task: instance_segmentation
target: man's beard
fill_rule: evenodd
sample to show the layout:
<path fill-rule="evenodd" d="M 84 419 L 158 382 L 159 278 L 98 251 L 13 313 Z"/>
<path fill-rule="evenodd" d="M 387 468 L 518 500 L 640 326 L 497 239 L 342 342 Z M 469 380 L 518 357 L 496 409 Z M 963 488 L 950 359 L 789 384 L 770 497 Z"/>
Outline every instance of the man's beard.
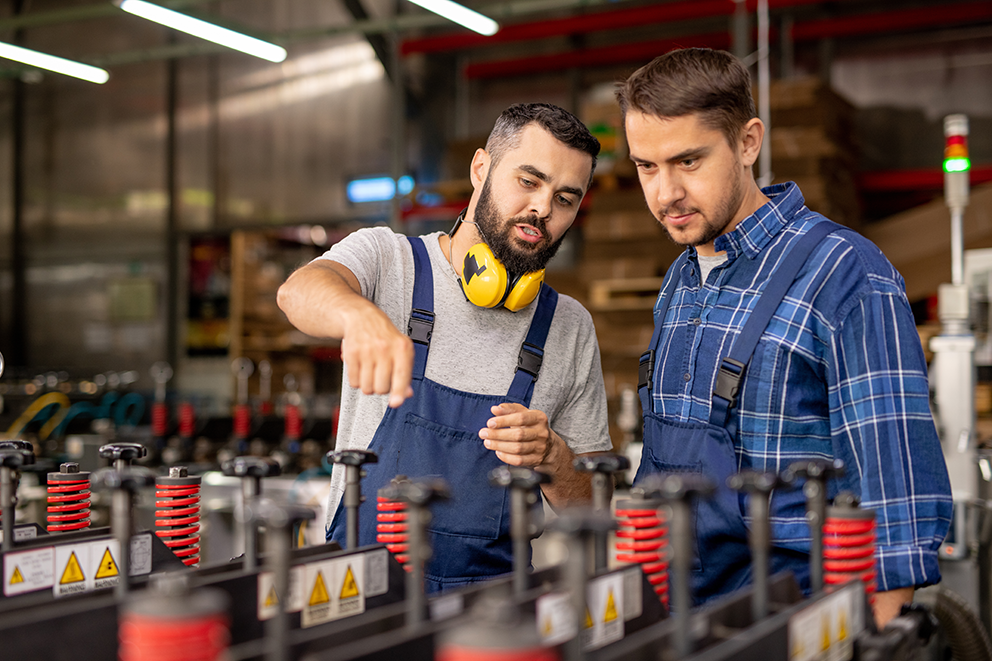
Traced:
<path fill-rule="evenodd" d="M 661 223 L 671 241 L 681 246 L 691 246 L 695 247 L 712 243 L 726 230 L 740 207 L 743 197 L 742 179 L 738 177 L 733 182 L 728 196 L 722 200 L 712 218 L 704 217 L 700 237 L 687 240 L 678 238 L 665 224 Z M 682 207 L 677 204 L 662 210 L 661 219 L 668 215 L 678 216 L 693 212 L 699 212 L 698 208 Z"/>
<path fill-rule="evenodd" d="M 557 252 L 567 232 L 555 242 L 551 242 L 544 220 L 532 214 L 503 220 L 492 199 L 489 176 L 486 178 L 475 211 L 475 222 L 484 240 L 497 258 L 510 273 L 517 275 L 538 271 L 544 268 Z M 514 226 L 519 223 L 528 224 L 538 229 L 542 235 L 542 241 L 537 244 L 529 244 L 513 236 Z"/>

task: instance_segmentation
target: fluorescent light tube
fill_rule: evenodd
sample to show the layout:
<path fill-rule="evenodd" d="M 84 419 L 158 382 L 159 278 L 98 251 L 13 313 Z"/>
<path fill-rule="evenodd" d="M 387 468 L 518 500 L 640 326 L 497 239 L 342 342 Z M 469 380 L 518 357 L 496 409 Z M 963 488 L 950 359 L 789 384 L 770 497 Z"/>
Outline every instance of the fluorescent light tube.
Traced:
<path fill-rule="evenodd" d="M 282 47 L 174 11 L 142 0 L 121 0 L 118 5 L 123 10 L 149 20 L 235 50 L 273 62 L 281 62 L 287 58 L 287 51 Z"/>
<path fill-rule="evenodd" d="M 12 60 L 47 70 L 78 78 L 98 84 L 104 84 L 109 78 L 109 73 L 104 69 L 5 43 L 0 43 L 0 57 Z"/>
<path fill-rule="evenodd" d="M 450 20 L 485 36 L 492 36 L 500 29 L 497 22 L 477 12 L 450 0 L 410 0 L 410 2 Z"/>

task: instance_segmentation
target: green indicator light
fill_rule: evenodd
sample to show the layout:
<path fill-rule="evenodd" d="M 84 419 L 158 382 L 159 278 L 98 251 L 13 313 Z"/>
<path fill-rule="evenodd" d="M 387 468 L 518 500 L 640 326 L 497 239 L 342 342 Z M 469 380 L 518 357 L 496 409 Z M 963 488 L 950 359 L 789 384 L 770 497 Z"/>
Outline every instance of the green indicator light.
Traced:
<path fill-rule="evenodd" d="M 970 170 L 970 160 L 967 158 L 952 158 L 944 160 L 943 167 L 945 172 L 965 172 Z"/>

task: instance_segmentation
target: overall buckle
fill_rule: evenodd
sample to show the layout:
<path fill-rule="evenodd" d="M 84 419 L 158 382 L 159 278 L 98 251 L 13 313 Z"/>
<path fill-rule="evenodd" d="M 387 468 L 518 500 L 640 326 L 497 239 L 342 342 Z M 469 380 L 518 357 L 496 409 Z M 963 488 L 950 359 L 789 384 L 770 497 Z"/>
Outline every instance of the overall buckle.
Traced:
<path fill-rule="evenodd" d="M 728 357 L 724 357 L 721 362 L 714 389 L 713 394 L 722 398 L 730 403 L 729 409 L 734 407 L 746 366 L 744 363 Z"/>
<path fill-rule="evenodd" d="M 415 342 L 420 344 L 429 345 L 432 333 L 434 322 L 434 314 L 431 312 L 414 308 L 408 323 L 408 336 Z"/>

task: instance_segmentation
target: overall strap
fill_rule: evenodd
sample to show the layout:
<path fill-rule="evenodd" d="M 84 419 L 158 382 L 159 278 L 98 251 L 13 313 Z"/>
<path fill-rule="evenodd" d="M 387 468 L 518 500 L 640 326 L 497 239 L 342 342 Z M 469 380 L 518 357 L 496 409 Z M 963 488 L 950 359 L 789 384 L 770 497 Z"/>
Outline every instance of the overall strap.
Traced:
<path fill-rule="evenodd" d="M 663 297 L 658 311 L 650 344 L 649 350 L 640 355 L 638 373 L 638 393 L 643 413 L 651 410 L 651 389 L 655 368 L 655 358 L 661 335 L 662 326 L 680 277 L 681 269 L 687 259 L 687 252 L 684 251 L 676 260 L 669 269 L 666 280 L 662 286 Z"/>
<path fill-rule="evenodd" d="M 422 380 L 424 377 L 434 321 L 433 274 L 427 249 L 421 237 L 408 237 L 413 251 L 415 270 L 415 277 L 411 313 L 407 331 L 409 337 L 414 341 L 415 356 L 412 376 L 413 380 Z"/>
<path fill-rule="evenodd" d="M 775 271 L 731 349 L 730 354 L 722 359 L 718 371 L 711 404 L 710 424 L 728 428 L 732 437 L 737 429 L 729 427 L 731 410 L 735 407 L 740 386 L 745 374 L 746 368 L 759 341 L 778 307 L 812 252 L 826 236 L 843 227 L 831 221 L 821 221 L 808 230 L 795 244 Z"/>
<path fill-rule="evenodd" d="M 533 393 L 534 385 L 539 375 L 544 355 L 544 348 L 558 301 L 558 293 L 546 284 L 542 284 L 537 307 L 527 335 L 518 355 L 518 364 L 507 397 L 518 399 L 529 406 Z"/>

